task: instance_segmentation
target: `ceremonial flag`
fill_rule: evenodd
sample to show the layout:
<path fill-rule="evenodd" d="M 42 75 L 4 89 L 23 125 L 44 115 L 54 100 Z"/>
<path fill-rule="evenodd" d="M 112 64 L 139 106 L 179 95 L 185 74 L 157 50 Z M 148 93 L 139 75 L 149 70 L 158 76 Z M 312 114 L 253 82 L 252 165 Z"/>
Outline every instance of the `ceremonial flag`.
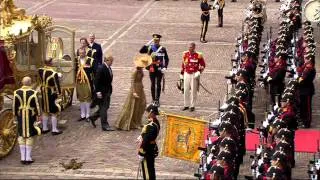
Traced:
<path fill-rule="evenodd" d="M 169 157 L 185 160 L 196 162 L 199 162 L 199 152 L 198 147 L 204 147 L 204 131 L 206 127 L 208 122 L 206 121 L 189 117 L 174 115 L 170 114 L 166 114 L 165 125 L 165 134 L 162 151 L 162 155 Z"/>

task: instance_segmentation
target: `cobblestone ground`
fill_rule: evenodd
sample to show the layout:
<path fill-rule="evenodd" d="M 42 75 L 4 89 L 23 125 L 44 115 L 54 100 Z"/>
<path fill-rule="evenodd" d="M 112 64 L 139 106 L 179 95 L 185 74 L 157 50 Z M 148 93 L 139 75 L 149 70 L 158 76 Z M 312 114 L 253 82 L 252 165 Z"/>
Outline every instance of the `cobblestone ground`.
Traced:
<path fill-rule="evenodd" d="M 227 87 L 224 77 L 230 68 L 230 57 L 234 51 L 235 39 L 239 33 L 244 15 L 244 9 L 248 6 L 249 0 L 240 0 L 236 3 L 227 2 L 224 11 L 224 28 L 216 28 L 217 14 L 213 12 L 207 36 L 209 43 L 205 44 L 198 43 L 200 30 L 200 19 L 199 1 L 192 1 L 182 0 L 178 1 L 164 0 L 160 1 L 106 0 L 17 0 L 17 5 L 26 9 L 28 14 L 46 14 L 53 17 L 56 24 L 68 26 L 76 29 L 76 40 L 94 31 L 98 42 L 102 44 L 104 51 L 113 55 L 115 59 L 114 66 L 114 91 L 109 116 L 109 123 L 114 124 L 129 90 L 130 75 L 133 67 L 132 59 L 142 45 L 150 40 L 153 33 L 159 33 L 163 36 L 162 45 L 167 48 L 170 58 L 170 63 L 166 79 L 166 91 L 161 98 L 161 109 L 169 113 L 179 114 L 196 117 L 205 117 L 216 112 L 218 101 L 223 101 Z M 138 166 L 135 139 L 139 134 L 139 130 L 129 131 L 102 132 L 99 125 L 95 130 L 88 123 L 75 121 L 79 118 L 79 108 L 78 103 L 75 99 L 73 105 L 61 114 L 61 127 L 65 132 L 59 136 L 44 135 L 38 138 L 33 151 L 33 158 L 37 161 L 31 166 L 22 166 L 19 162 L 19 152 L 17 146 L 10 155 L 0 161 L 0 179 L 13 178 L 17 179 L 60 178 L 76 179 L 85 178 L 106 178 L 119 179 L 136 178 Z M 207 67 L 202 79 L 203 84 L 211 91 L 212 95 L 200 89 L 195 113 L 183 113 L 179 110 L 183 104 L 183 98 L 175 86 L 179 76 L 182 51 L 187 50 L 187 43 L 191 41 L 197 42 L 197 50 L 204 52 Z M 197 164 L 187 162 L 159 156 L 156 161 L 157 177 L 164 179 L 194 179 L 193 174 L 197 168 Z M 297 166 L 293 171 L 295 179 L 302 179 L 307 178 L 307 161 L 312 158 L 314 154 L 302 153 L 297 153 Z M 257 88 L 254 103 L 254 108 L 258 121 L 262 120 L 266 95 L 262 89 Z M 278 22 L 278 9 L 280 4 L 268 0 L 268 20 L 265 26 L 267 30 L 271 25 L 276 29 Z M 59 163 L 68 161 L 73 158 L 85 162 L 82 169 L 65 171 Z M 318 94 L 314 99 L 314 120 L 313 127 L 318 129 L 319 109 Z M 253 153 L 249 151 L 244 164 L 241 168 L 240 178 L 250 174 L 249 161 L 249 155 Z M 144 81 L 146 94 L 150 103 L 149 79 L 146 71 Z M 315 84 L 319 87 L 318 79 Z M 315 31 L 319 34 L 319 28 Z M 319 57 L 319 49 L 316 56 Z M 9 100 L 5 104 L 10 105 Z M 319 69 L 319 62 L 316 67 Z"/>

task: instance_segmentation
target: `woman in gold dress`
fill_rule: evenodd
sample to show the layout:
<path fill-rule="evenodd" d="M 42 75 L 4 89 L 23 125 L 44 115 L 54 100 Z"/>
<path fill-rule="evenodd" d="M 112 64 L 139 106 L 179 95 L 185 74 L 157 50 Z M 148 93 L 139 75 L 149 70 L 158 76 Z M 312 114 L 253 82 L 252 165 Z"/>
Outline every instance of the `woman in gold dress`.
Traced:
<path fill-rule="evenodd" d="M 150 56 L 145 54 L 141 54 L 136 57 L 136 58 L 134 62 L 136 67 L 135 73 L 134 71 L 131 78 L 131 87 L 128 95 L 118 119 L 116 123 L 115 122 L 115 127 L 120 130 L 127 130 L 140 128 L 142 124 L 142 117 L 144 113 L 146 105 L 146 99 L 144 91 L 143 82 L 142 82 L 144 74 L 143 73 L 143 69 L 152 63 L 152 60 Z"/>

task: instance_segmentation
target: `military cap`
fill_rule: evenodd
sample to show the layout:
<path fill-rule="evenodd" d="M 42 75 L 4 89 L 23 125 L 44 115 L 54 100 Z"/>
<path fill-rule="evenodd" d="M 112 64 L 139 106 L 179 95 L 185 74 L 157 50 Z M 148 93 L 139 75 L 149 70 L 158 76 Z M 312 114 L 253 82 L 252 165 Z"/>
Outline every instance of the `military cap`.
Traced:
<path fill-rule="evenodd" d="M 239 104 L 239 99 L 235 96 L 231 96 L 226 102 L 227 104 L 231 104 L 232 103 L 238 106 Z"/>
<path fill-rule="evenodd" d="M 266 174 L 266 176 L 269 178 L 278 179 L 282 179 L 283 177 L 282 173 L 283 174 L 284 172 L 279 168 L 275 166 L 271 166 L 271 168 L 270 166 Z"/>
<path fill-rule="evenodd" d="M 155 39 L 160 39 L 162 36 L 159 34 L 154 34 L 151 36 Z"/>
<path fill-rule="evenodd" d="M 246 83 L 240 82 L 239 81 L 236 85 L 235 89 L 242 90 L 248 89 L 247 88 L 247 87 Z"/>
<path fill-rule="evenodd" d="M 316 55 L 312 52 L 309 52 L 305 54 L 305 57 L 308 58 L 314 58 L 315 56 Z"/>
<path fill-rule="evenodd" d="M 230 104 L 229 104 L 225 110 L 225 111 L 228 115 L 228 117 L 233 118 L 237 118 L 237 113 L 238 115 L 239 111 L 238 105 L 232 103 Z"/>
<path fill-rule="evenodd" d="M 213 174 L 220 177 L 224 177 L 224 169 L 221 165 L 215 164 L 217 165 L 212 166 L 210 170 Z"/>
<path fill-rule="evenodd" d="M 316 47 L 315 43 L 310 43 L 306 46 L 311 49 L 317 48 Z"/>
<path fill-rule="evenodd" d="M 248 72 L 244 69 L 239 69 L 236 74 L 238 76 L 242 76 L 246 78 L 248 77 Z"/>
<path fill-rule="evenodd" d="M 299 83 L 295 80 L 291 80 L 288 82 L 288 86 L 295 86 Z"/>
<path fill-rule="evenodd" d="M 234 155 L 227 151 L 223 151 L 219 152 L 219 153 L 217 157 L 217 160 L 223 160 L 229 163 L 233 161 L 234 159 Z"/>
<path fill-rule="evenodd" d="M 283 163 L 286 162 L 287 156 L 284 152 L 278 151 L 276 151 L 272 156 L 272 160 L 277 161 L 279 161 Z"/>
<path fill-rule="evenodd" d="M 285 93 L 287 94 L 283 94 L 282 97 L 281 102 L 292 102 L 294 99 L 294 95 L 291 93 Z"/>
<path fill-rule="evenodd" d="M 226 111 L 223 116 L 220 117 L 221 122 L 231 122 L 229 123 L 234 124 L 238 123 L 240 115 L 240 111 L 236 112 L 239 114 L 237 114 L 233 112 L 232 113 L 227 111 Z M 235 128 L 237 128 L 236 126 Z"/>
<path fill-rule="evenodd" d="M 279 120 L 281 119 L 276 118 L 274 122 L 272 123 L 272 127 L 279 129 L 283 128 L 287 128 L 288 126 L 285 121 Z"/>
<path fill-rule="evenodd" d="M 159 114 L 158 106 L 156 104 L 152 103 L 148 105 L 146 109 L 147 112 L 152 113 L 156 115 L 160 115 Z"/>
<path fill-rule="evenodd" d="M 276 50 L 279 51 L 285 51 L 285 48 L 283 44 L 280 44 L 276 46 Z"/>
<path fill-rule="evenodd" d="M 248 97 L 248 93 L 246 91 L 242 90 L 238 90 L 238 92 L 237 90 L 235 95 L 238 97 L 239 97 L 240 100 L 246 99 Z"/>
<path fill-rule="evenodd" d="M 314 30 L 312 26 L 304 26 L 304 31 L 309 31 L 313 32 L 313 30 Z"/>
<path fill-rule="evenodd" d="M 288 130 L 290 129 L 285 128 L 281 128 L 280 131 L 279 129 L 275 136 L 276 138 L 280 139 L 284 138 L 293 139 L 293 135 L 292 131 Z"/>
<path fill-rule="evenodd" d="M 310 27 L 311 23 L 311 22 L 307 20 L 302 23 L 305 25 L 309 25 Z"/>
<path fill-rule="evenodd" d="M 222 132 L 225 131 L 229 133 L 233 132 L 237 130 L 234 125 L 233 125 L 228 121 L 223 121 L 219 126 L 218 130 L 220 131 L 218 132 Z"/>
<path fill-rule="evenodd" d="M 222 139 L 219 145 L 219 146 L 224 147 L 230 147 L 231 149 L 235 149 L 236 147 L 236 143 L 233 139 L 229 137 L 226 137 Z"/>
<path fill-rule="evenodd" d="M 290 85 L 290 89 L 289 87 L 288 89 L 289 85 L 288 84 L 288 87 L 287 86 L 283 93 L 284 94 L 289 93 L 293 94 L 294 90 L 295 89 L 291 88 L 291 86 L 292 86 L 294 85 Z"/>
<path fill-rule="evenodd" d="M 311 34 L 314 32 L 310 29 L 305 29 L 303 33 L 304 35 Z"/>

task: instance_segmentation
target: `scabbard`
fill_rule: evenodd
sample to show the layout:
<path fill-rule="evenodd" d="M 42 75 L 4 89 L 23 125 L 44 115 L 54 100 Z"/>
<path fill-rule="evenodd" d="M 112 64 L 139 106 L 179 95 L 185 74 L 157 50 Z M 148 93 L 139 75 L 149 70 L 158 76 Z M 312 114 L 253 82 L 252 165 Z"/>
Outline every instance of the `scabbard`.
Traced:
<path fill-rule="evenodd" d="M 163 74 L 162 83 L 162 91 L 164 94 L 165 90 L 165 74 Z"/>

